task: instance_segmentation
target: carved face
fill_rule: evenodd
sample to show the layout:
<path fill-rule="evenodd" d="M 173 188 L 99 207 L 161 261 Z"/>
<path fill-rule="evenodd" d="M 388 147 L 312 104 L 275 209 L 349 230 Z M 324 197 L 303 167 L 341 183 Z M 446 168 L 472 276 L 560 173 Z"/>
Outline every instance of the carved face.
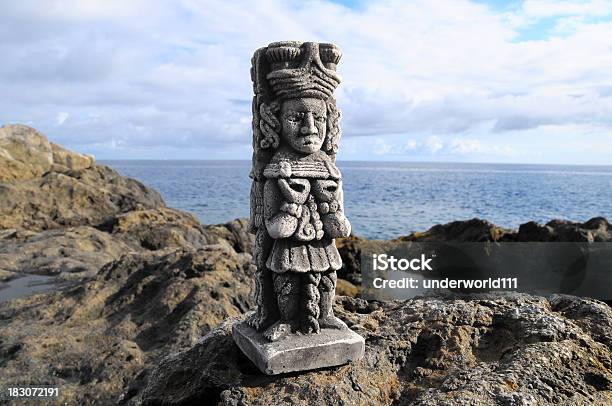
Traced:
<path fill-rule="evenodd" d="M 303 99 L 291 99 L 283 102 L 280 115 L 282 127 L 282 135 L 292 149 L 305 154 L 310 154 L 320 150 L 325 139 L 326 131 L 327 112 L 326 103 L 322 100 L 311 98 L 305 98 Z"/>

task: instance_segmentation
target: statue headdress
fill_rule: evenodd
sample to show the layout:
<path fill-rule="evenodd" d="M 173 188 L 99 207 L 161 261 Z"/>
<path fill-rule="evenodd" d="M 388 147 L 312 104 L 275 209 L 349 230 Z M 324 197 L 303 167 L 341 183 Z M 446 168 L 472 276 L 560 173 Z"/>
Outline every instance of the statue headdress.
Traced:
<path fill-rule="evenodd" d="M 316 98 L 325 100 L 329 99 L 340 82 L 340 78 L 335 71 L 336 65 L 342 56 L 338 48 L 332 44 L 305 43 L 300 47 L 298 43 L 288 42 L 278 42 L 267 46 L 265 53 L 266 59 L 270 63 L 271 71 L 266 77 L 272 93 L 279 99 L 306 98 Z"/>
<path fill-rule="evenodd" d="M 253 181 L 251 193 L 251 208 L 250 229 L 254 232 L 263 224 L 263 195 L 264 169 L 269 162 L 275 150 L 280 144 L 281 123 L 277 115 L 283 100 L 299 98 L 317 98 L 325 101 L 327 106 L 327 130 L 326 139 L 322 149 L 335 160 L 340 134 L 339 121 L 341 117 L 332 94 L 341 81 L 336 72 L 336 67 L 341 58 L 341 50 L 332 44 L 309 42 L 286 41 L 273 43 L 256 51 L 252 59 L 251 76 L 254 91 L 253 104 L 253 164 L 251 174 Z"/>

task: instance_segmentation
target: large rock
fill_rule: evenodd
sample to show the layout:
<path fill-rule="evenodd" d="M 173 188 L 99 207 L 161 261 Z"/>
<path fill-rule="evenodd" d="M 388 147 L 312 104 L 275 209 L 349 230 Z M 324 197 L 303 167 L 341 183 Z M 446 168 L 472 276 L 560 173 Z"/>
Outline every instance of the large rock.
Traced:
<path fill-rule="evenodd" d="M 127 254 L 103 267 L 95 279 L 53 292 L 17 299 L 0 306 L 0 382 L 21 386 L 36 384 L 60 387 L 60 404 L 117 404 L 120 400 L 126 402 L 136 395 L 146 380 L 147 372 L 162 356 L 192 347 L 200 337 L 229 317 L 237 317 L 253 306 L 250 294 L 253 280 L 249 254 L 236 252 L 222 245 L 209 245 L 196 250 L 177 250 L 167 253 L 155 251 Z"/>
<path fill-rule="evenodd" d="M 0 234 L 0 270 L 22 274 L 61 275 L 65 278 L 82 277 L 92 277 L 107 263 L 118 258 L 131 250 L 128 245 L 106 233 L 88 226 L 81 226 L 72 228 L 47 230 L 39 233 L 20 230 L 6 230 Z"/>
<path fill-rule="evenodd" d="M 160 194 L 137 181 L 120 176 L 117 172 L 105 166 L 95 165 L 93 158 L 88 156 L 69 151 L 49 142 L 44 135 L 29 127 L 21 125 L 10 125 L 0 128 L 0 229 L 23 229 L 37 231 L 60 227 L 87 225 L 98 226 L 112 220 L 116 215 L 138 209 L 156 208 L 165 206 Z"/>
<path fill-rule="evenodd" d="M 566 296 L 539 297 L 513 294 L 493 296 L 419 298 L 402 302 L 369 303 L 361 299 L 339 298 L 336 313 L 366 339 L 366 354 L 363 360 L 350 365 L 305 373 L 263 377 L 232 341 L 230 327 L 235 320 L 229 320 L 208 334 L 189 350 L 168 356 L 153 370 L 142 396 L 144 405 L 181 405 L 202 403 L 228 405 L 334 404 L 339 405 L 369 404 L 376 405 L 406 404 L 417 405 L 577 405 L 610 404 L 612 400 L 612 310 L 602 302 Z"/>
<path fill-rule="evenodd" d="M 46 137 L 31 127 L 17 124 L 0 127 L 0 182 L 11 182 L 21 180 L 26 180 L 41 176 L 49 171 L 64 172 L 89 168 L 94 165 L 93 157 L 66 150 L 58 145 L 49 142 Z"/>
<path fill-rule="evenodd" d="M 498 241 L 508 234 L 512 234 L 512 230 L 503 229 L 485 220 L 474 218 L 474 219 L 463 221 L 456 221 L 449 223 L 436 225 L 424 232 L 416 232 L 405 237 L 401 237 L 397 240 L 403 241 L 426 242 L 442 242 L 446 241 L 459 242 L 479 242 Z"/>
<path fill-rule="evenodd" d="M 62 173 L 58 172 L 49 172 L 41 177 L 12 183 L 0 183 L 0 229 L 13 228 L 20 228 L 37 231 L 60 227 L 85 225 L 98 226 L 110 221 L 118 214 L 139 209 L 163 207 L 164 203 L 160 195 L 155 191 L 146 187 L 138 181 L 120 176 L 117 172 L 107 167 L 97 165 L 91 168 Z"/>
<path fill-rule="evenodd" d="M 248 221 L 244 219 L 238 219 L 222 225 L 202 225 L 192 214 L 168 208 L 156 208 L 158 209 L 134 210 L 117 216 L 103 227 L 115 236 L 129 243 L 137 249 L 159 250 L 169 248 L 187 248 L 196 249 L 204 245 L 215 244 L 221 244 L 234 249 L 238 252 L 244 252 L 251 253 L 254 236 L 247 231 Z"/>
<path fill-rule="evenodd" d="M 606 218 L 600 217 L 595 217 L 583 223 L 572 222 L 563 220 L 553 220 L 543 225 L 537 223 L 532 221 L 521 225 L 514 239 L 523 242 L 535 241 L 552 242 L 607 242 L 612 241 L 612 229 Z"/>
<path fill-rule="evenodd" d="M 69 404 L 114 404 L 121 398 L 128 402 L 144 381 L 147 371 L 162 355 L 192 346 L 196 340 L 227 317 L 238 317 L 252 306 L 251 236 L 246 232 L 246 220 L 236 220 L 223 225 L 203 226 L 190 214 L 167 208 L 157 192 L 104 166 L 53 145 L 33 129 L 23 126 L 3 127 L 0 171 L 3 177 L 0 181 L 0 279 L 6 280 L 30 273 L 58 275 L 71 281 L 55 287 L 55 291 L 17 299 L 0 305 L 0 382 L 19 385 L 44 384 L 61 387 L 59 402 Z"/>

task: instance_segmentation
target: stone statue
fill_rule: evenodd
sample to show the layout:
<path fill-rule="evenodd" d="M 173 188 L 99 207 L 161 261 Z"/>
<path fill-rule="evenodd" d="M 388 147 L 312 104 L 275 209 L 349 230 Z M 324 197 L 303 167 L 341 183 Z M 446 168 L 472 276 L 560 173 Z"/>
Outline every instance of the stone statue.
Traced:
<path fill-rule="evenodd" d="M 349 330 L 343 322 L 334 316 L 333 307 L 337 270 L 343 265 L 333 239 L 350 236 L 351 226 L 344 213 L 342 177 L 334 162 L 340 136 L 339 120 L 341 116 L 332 93 L 341 81 L 335 70 L 342 54 L 336 45 L 307 42 L 277 42 L 256 51 L 252 60 L 251 76 L 254 84 L 253 113 L 253 155 L 250 229 L 256 236 L 254 260 L 257 267 L 256 286 L 257 310 L 242 324 L 234 327 L 234 338 L 243 351 L 266 373 L 279 373 L 342 364 L 363 355 L 363 338 Z M 337 352 L 326 359 L 325 351 L 317 359 L 311 354 L 298 354 L 288 347 L 307 337 L 319 349 L 331 346 L 328 350 Z M 307 355 L 312 359 L 304 365 L 294 365 L 296 355 Z M 338 342 L 345 352 L 338 354 Z M 264 346 L 265 359 L 261 359 Z"/>

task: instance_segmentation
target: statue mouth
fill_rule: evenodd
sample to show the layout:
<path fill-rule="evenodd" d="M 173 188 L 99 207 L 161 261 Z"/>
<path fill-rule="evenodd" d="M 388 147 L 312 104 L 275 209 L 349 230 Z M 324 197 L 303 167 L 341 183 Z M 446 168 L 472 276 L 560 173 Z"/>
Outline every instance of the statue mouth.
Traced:
<path fill-rule="evenodd" d="M 305 146 L 315 144 L 317 140 L 317 137 L 313 135 L 308 135 L 310 136 L 305 136 L 302 140 L 302 144 Z"/>

